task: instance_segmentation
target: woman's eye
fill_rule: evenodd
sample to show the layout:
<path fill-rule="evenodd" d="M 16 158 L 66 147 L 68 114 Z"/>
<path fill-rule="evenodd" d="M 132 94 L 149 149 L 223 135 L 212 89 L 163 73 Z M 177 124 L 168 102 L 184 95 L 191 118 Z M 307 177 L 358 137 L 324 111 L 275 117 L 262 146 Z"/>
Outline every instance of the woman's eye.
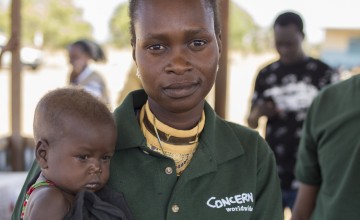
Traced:
<path fill-rule="evenodd" d="M 159 44 L 154 44 L 156 45 L 152 45 L 147 48 L 150 50 L 155 51 L 159 50 L 163 50 L 166 48 L 164 46 Z"/>
<path fill-rule="evenodd" d="M 191 42 L 190 45 L 192 47 L 200 47 L 204 46 L 207 42 L 204 40 L 195 40 Z"/>

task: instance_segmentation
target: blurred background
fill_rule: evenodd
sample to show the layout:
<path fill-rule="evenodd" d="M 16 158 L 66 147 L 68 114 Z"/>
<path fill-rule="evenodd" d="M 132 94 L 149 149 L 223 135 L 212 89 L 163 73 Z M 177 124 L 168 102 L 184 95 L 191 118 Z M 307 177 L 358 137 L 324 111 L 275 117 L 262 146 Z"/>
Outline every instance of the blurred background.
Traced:
<path fill-rule="evenodd" d="M 35 106 L 41 97 L 48 91 L 68 84 L 70 68 L 68 61 L 67 45 L 81 38 L 91 39 L 101 44 L 105 51 L 107 58 L 107 62 L 91 64 L 104 78 L 108 86 L 111 109 L 116 108 L 122 100 L 123 92 L 133 65 L 131 54 L 127 1 L 123 0 L 92 1 L 84 0 L 21 0 L 21 40 L 20 59 L 22 66 L 19 85 L 21 86 L 19 97 L 19 115 L 14 114 L 13 107 L 11 52 L 5 52 L 1 58 L 0 79 L 0 196 L 5 199 L 0 201 L 0 220 L 8 219 L 19 189 L 33 160 L 32 123 Z M 275 0 L 271 1 L 249 0 L 229 0 L 228 49 L 225 119 L 246 125 L 246 119 L 249 108 L 249 100 L 252 93 L 254 80 L 259 69 L 278 58 L 273 43 L 272 25 L 275 17 L 284 10 L 292 10 L 301 14 L 304 20 L 306 37 L 304 47 L 307 54 L 321 59 L 340 71 L 343 79 L 357 73 L 360 65 L 360 16 L 356 16 L 358 12 L 358 2 L 354 0 L 319 0 L 315 1 Z M 11 6 L 13 2 L 9 0 L 0 0 L 0 52 L 11 38 Z M 15 121 L 19 121 L 19 132 L 24 141 L 20 156 L 15 154 L 11 147 L 12 125 L 13 121 L 12 117 L 18 117 Z M 214 104 L 213 92 L 208 99 L 210 103 Z M 261 125 L 258 131 L 263 134 Z M 14 167 L 14 163 L 22 166 Z"/>

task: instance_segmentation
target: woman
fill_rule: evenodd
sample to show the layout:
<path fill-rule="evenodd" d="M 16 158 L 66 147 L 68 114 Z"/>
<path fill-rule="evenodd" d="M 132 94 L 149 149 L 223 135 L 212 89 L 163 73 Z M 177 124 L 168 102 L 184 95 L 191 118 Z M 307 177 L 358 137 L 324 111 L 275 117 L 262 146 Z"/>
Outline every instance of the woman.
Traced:
<path fill-rule="evenodd" d="M 70 45 L 68 50 L 69 56 L 69 61 L 72 66 L 72 70 L 70 74 L 69 81 L 69 85 L 77 85 L 84 88 L 88 92 L 101 99 L 107 104 L 109 104 L 109 100 L 106 83 L 105 81 L 99 73 L 91 68 L 88 61 L 92 60 L 96 62 L 106 60 L 104 53 L 102 49 L 99 45 L 94 42 L 87 40 L 80 40 L 75 42 Z"/>
<path fill-rule="evenodd" d="M 136 219 L 140 220 L 181 219 L 211 220 L 244 219 L 260 219 L 283 220 L 280 188 L 273 153 L 262 138 L 254 131 L 219 118 L 205 100 L 215 81 L 221 49 L 220 30 L 218 16 L 217 2 L 210 0 L 184 0 L 180 1 L 158 0 L 130 1 L 130 9 L 133 57 L 138 69 L 138 74 L 141 78 L 144 90 L 140 90 L 130 93 L 114 113 L 117 122 L 118 138 L 115 154 L 111 162 L 110 178 L 108 184 L 113 189 L 124 192 L 127 201 Z"/>

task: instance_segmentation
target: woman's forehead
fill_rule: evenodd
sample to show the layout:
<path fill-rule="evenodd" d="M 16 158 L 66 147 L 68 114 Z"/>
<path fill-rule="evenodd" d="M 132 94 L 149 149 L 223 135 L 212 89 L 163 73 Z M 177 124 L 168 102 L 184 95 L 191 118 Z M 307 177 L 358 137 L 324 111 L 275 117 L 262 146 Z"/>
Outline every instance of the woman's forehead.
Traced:
<path fill-rule="evenodd" d="M 172 28 L 176 27 L 182 29 L 180 28 L 189 29 L 203 29 L 213 33 L 214 29 L 214 16 L 211 8 L 204 3 L 204 0 L 183 0 L 179 1 L 159 0 L 147 0 L 142 2 L 137 10 L 137 18 L 135 22 L 135 29 L 137 34 L 141 34 L 138 32 L 146 32 L 142 34 L 147 34 L 148 29 L 155 32 L 158 30 L 166 29 L 166 27 Z"/>

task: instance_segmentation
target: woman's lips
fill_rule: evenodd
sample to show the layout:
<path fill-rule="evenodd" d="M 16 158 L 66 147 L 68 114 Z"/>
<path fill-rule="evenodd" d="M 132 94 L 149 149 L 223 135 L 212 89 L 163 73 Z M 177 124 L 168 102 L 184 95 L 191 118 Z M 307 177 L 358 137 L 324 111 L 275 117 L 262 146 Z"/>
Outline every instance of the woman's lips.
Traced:
<path fill-rule="evenodd" d="M 183 83 L 174 83 L 170 85 L 163 88 L 164 93 L 168 96 L 172 98 L 177 98 L 177 99 L 186 97 L 192 95 L 199 87 L 199 83 L 187 82 Z"/>

